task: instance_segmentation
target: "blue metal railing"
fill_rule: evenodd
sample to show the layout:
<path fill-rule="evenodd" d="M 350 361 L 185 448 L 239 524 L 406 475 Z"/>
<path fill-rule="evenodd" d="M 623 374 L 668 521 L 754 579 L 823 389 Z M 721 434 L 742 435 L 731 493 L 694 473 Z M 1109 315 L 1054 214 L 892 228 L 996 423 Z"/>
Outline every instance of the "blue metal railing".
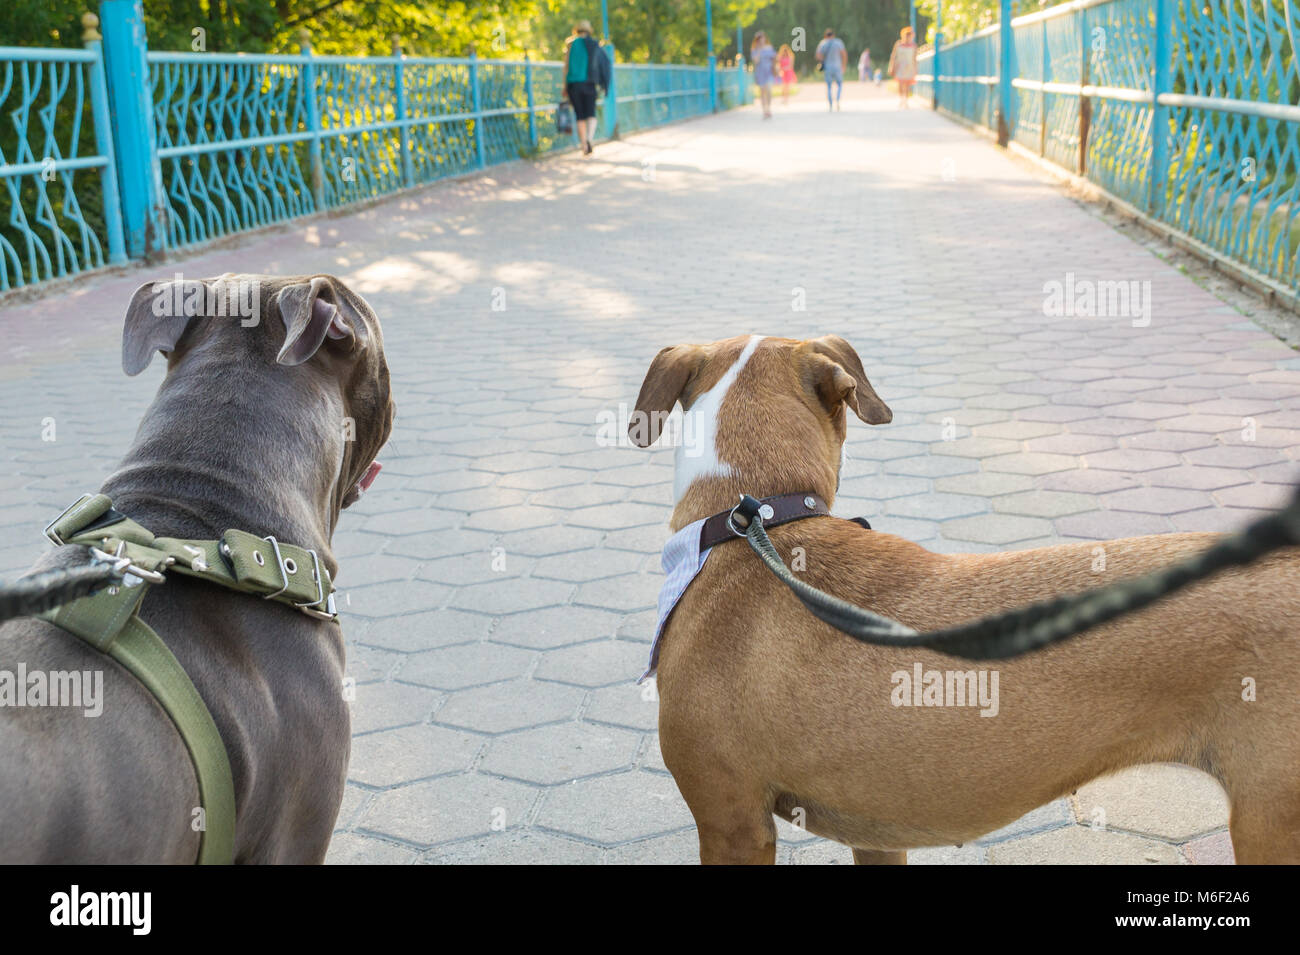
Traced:
<path fill-rule="evenodd" d="M 88 14 L 86 51 L 0 48 L 0 107 L 13 118 L 0 141 L 0 291 L 146 255 L 153 249 L 176 248 L 334 208 L 504 162 L 572 147 L 577 138 L 556 133 L 554 117 L 562 91 L 562 63 L 544 61 L 394 56 L 390 57 L 314 56 L 305 35 L 297 55 L 148 52 L 139 0 L 103 0 L 104 50 L 101 54 L 95 16 Z M 610 93 L 598 105 L 598 129 L 605 138 L 710 112 L 712 91 L 723 109 L 748 100 L 743 66 L 723 76 L 712 66 L 615 64 Z M 72 173 L 98 169 L 100 189 L 92 190 Z M 98 151 L 87 153 L 85 126 L 93 127 Z"/>
<path fill-rule="evenodd" d="M 1001 33 L 999 24 L 942 47 L 939 77 L 935 84 L 932 51 L 919 55 L 918 93 L 937 97 L 937 107 L 976 125 L 995 130 L 998 110 L 1005 110 L 1010 138 L 1019 146 L 1092 181 L 1113 196 L 1295 297 L 1300 290 L 1300 104 L 1300 9 L 1294 0 L 1224 0 L 1203 6 L 1164 0 L 1078 0 L 1011 20 L 1010 102 L 999 104 Z"/>
<path fill-rule="evenodd" d="M 0 291 L 72 274 L 125 259 L 113 140 L 108 133 L 109 110 L 99 36 L 88 28 L 85 50 L 54 50 L 0 47 L 0 111 L 10 120 L 0 131 Z"/>

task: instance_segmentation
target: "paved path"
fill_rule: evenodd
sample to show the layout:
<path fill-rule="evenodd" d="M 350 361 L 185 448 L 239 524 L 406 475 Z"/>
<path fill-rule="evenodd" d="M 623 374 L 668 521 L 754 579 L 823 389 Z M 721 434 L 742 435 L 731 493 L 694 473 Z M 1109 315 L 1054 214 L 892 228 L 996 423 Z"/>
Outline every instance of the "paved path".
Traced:
<path fill-rule="evenodd" d="M 1297 470 L 1300 362 L 1290 350 L 979 139 L 923 109 L 905 113 L 850 84 L 845 112 L 829 116 L 811 94 L 761 123 L 755 109 L 677 125 L 578 157 L 507 169 L 206 253 L 178 265 L 187 273 L 335 271 L 367 295 L 384 321 L 400 416 L 376 489 L 344 517 L 338 540 L 352 671 L 359 683 L 350 782 L 330 857 L 333 862 L 687 862 L 696 858 L 692 823 L 656 748 L 656 704 L 632 684 L 647 656 L 671 495 L 671 452 L 601 446 L 597 421 L 633 400 L 651 355 L 663 345 L 757 332 L 803 337 L 835 332 L 851 340 L 896 418 L 886 429 L 850 426 L 850 465 L 836 510 L 937 549 L 974 551 L 1149 532 L 1231 528 L 1282 499 Z M 6 311 L 0 372 L 2 575 L 23 569 L 40 548 L 40 526 L 114 465 L 161 376 L 161 362 L 131 381 L 116 366 L 122 310 L 134 286 L 170 267 L 88 282 L 77 293 Z M 1230 857 L 1219 787 L 1193 770 L 1159 765 L 1095 783 L 973 846 L 914 852 L 913 862 L 1218 861 Z M 1045 317 L 1045 283 L 1066 280 L 1150 282 L 1151 319 Z M 849 851 L 783 827 L 782 860 L 847 863 Z M 55 419 L 57 441 L 40 440 L 45 418 Z"/>

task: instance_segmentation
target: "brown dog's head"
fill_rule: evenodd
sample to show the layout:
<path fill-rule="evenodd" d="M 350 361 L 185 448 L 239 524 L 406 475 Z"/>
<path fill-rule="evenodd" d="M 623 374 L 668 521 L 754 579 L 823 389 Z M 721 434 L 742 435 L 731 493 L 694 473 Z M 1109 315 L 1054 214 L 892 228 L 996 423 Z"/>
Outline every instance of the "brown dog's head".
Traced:
<path fill-rule="evenodd" d="M 807 341 L 749 336 L 702 345 L 680 345 L 662 349 L 650 364 L 629 424 L 629 437 L 638 447 L 647 447 L 660 438 L 665 420 L 679 401 L 684 412 L 676 453 L 674 528 L 734 505 L 740 492 L 758 496 L 813 491 L 831 503 L 837 488 L 846 431 L 846 408 L 870 425 L 888 423 L 893 415 L 868 382 L 858 355 L 844 339 L 830 335 Z"/>
<path fill-rule="evenodd" d="M 309 429 L 319 429 L 322 467 L 329 467 L 333 513 L 357 500 L 379 469 L 374 458 L 391 433 L 394 409 L 379 320 L 367 303 L 340 280 L 328 275 L 285 277 L 228 273 L 215 278 L 196 280 L 177 275 L 173 281 L 149 283 L 136 290 L 127 309 L 122 346 L 122 367 L 129 376 L 141 373 L 159 350 L 167 356 L 168 370 L 160 396 L 170 388 L 180 396 L 202 401 L 247 401 L 254 431 L 259 427 L 272 439 L 313 439 Z"/>

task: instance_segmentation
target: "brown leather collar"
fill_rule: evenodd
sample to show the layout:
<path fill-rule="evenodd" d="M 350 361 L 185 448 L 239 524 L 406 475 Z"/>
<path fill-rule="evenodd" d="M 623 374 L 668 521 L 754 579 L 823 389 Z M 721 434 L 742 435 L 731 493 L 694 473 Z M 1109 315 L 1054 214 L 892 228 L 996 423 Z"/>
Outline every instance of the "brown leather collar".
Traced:
<path fill-rule="evenodd" d="M 829 516 L 829 508 L 820 496 L 810 493 L 794 493 L 760 499 L 763 528 L 769 528 L 808 517 Z M 732 530 L 730 525 L 731 509 L 717 513 L 706 519 L 701 529 L 700 552 L 729 540 L 740 539 L 743 535 Z"/>

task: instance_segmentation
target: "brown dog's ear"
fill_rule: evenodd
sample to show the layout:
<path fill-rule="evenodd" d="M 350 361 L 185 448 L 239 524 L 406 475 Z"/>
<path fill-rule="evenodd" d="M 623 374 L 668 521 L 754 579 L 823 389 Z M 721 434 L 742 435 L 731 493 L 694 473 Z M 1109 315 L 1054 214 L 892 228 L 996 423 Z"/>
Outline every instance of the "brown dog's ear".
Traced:
<path fill-rule="evenodd" d="M 706 355 L 702 346 L 688 344 L 664 348 L 654 358 L 642 384 L 635 409 L 628 426 L 629 439 L 638 447 L 647 448 L 659 439 L 664 423 L 684 391 L 690 379 L 698 370 Z"/>
<path fill-rule="evenodd" d="M 205 291 L 201 282 L 193 281 L 148 282 L 135 290 L 126 312 L 122 346 L 122 368 L 128 376 L 138 375 L 151 363 L 154 353 L 160 351 L 168 353 L 174 350 L 197 313 Z"/>
<path fill-rule="evenodd" d="M 805 343 L 812 354 L 809 364 L 809 384 L 818 395 L 828 410 L 834 412 L 843 403 L 847 404 L 862 421 L 871 424 L 883 424 L 892 421 L 892 412 L 878 396 L 866 376 L 857 353 L 847 341 L 835 335 L 828 335 Z"/>
<path fill-rule="evenodd" d="M 307 282 L 288 286 L 277 293 L 275 301 L 286 331 L 284 343 L 276 359 L 278 363 L 292 366 L 301 364 L 313 357 L 326 340 L 347 341 L 349 347 L 366 343 L 366 324 L 330 277 L 318 276 Z"/>

